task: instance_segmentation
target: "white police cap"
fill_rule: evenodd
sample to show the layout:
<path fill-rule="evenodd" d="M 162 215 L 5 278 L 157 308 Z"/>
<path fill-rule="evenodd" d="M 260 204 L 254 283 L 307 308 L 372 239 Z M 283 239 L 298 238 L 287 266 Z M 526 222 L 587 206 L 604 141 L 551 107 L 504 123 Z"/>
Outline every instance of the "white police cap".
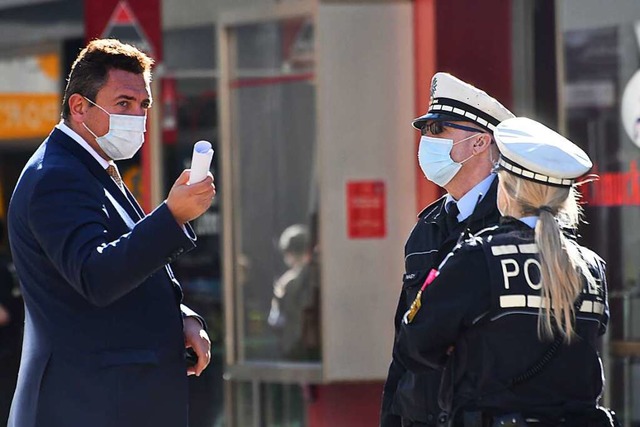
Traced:
<path fill-rule="evenodd" d="M 501 154 L 499 162 L 499 166 L 513 174 L 534 181 L 549 185 L 566 187 L 574 185 L 575 179 L 587 173 L 592 168 L 592 163 L 587 154 L 579 147 L 561 135 L 538 122 L 524 117 L 518 117 L 505 120 L 499 124 L 494 132 L 494 137 Z"/>
<path fill-rule="evenodd" d="M 485 92 L 447 73 L 439 72 L 433 76 L 431 84 L 431 97 L 428 112 L 424 115 L 415 119 L 412 124 L 417 129 L 421 129 L 426 122 L 436 120 L 467 121 L 476 123 L 485 129 L 493 132 L 496 126 L 504 120 L 515 116 L 499 102 Z"/>

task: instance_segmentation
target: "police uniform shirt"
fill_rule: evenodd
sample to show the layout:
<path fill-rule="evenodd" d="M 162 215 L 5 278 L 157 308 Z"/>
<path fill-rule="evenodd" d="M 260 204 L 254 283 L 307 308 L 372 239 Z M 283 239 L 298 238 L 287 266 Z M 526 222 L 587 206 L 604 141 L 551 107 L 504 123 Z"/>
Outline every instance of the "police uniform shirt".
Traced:
<path fill-rule="evenodd" d="M 482 200 L 489 190 L 494 179 L 497 178 L 495 174 L 491 174 L 466 193 L 460 200 L 456 200 L 449 194 L 446 195 L 445 200 L 445 207 L 450 206 L 451 203 L 455 203 L 459 212 L 457 216 L 458 222 L 462 222 L 469 218 L 475 209 L 480 197 Z"/>
<path fill-rule="evenodd" d="M 422 306 L 411 323 L 402 325 L 398 340 L 403 366 L 416 373 L 443 366 L 447 362 L 449 349 L 455 345 L 454 355 L 457 374 L 463 376 L 456 386 L 456 403 L 494 410 L 501 407 L 514 411 L 561 414 L 575 407 L 594 406 L 602 390 L 602 372 L 599 357 L 595 349 L 598 336 L 605 332 L 608 315 L 603 265 L 598 256 L 583 248 L 585 259 L 593 269 L 601 286 L 598 290 L 585 288 L 584 300 L 577 314 L 576 329 L 579 336 L 571 345 L 562 344 L 556 355 L 539 374 L 520 385 L 512 393 L 506 386 L 513 377 L 523 373 L 548 349 L 550 342 L 538 339 L 537 326 L 539 305 L 539 269 L 536 277 L 534 230 L 524 222 L 506 217 L 499 226 L 466 243 L 443 267 L 438 277 L 423 293 Z M 527 222 L 535 224 L 534 218 L 528 218 Z M 495 247 L 487 241 L 500 242 Z"/>

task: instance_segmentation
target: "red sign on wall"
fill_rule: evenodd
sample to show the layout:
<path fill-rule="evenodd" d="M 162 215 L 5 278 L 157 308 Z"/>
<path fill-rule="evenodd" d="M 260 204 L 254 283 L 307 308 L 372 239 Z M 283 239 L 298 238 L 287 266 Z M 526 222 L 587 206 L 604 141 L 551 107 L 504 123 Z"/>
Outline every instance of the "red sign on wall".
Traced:
<path fill-rule="evenodd" d="M 347 219 L 348 237 L 351 239 L 370 238 L 384 238 L 386 235 L 386 207 L 385 184 L 383 181 L 369 180 L 371 181 L 351 181 L 347 183 Z"/>

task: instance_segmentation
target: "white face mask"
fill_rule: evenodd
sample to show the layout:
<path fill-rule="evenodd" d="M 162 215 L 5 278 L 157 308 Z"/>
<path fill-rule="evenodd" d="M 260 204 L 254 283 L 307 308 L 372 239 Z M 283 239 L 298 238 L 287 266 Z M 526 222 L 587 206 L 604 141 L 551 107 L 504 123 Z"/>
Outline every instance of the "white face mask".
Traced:
<path fill-rule="evenodd" d="M 452 147 L 478 135 L 474 134 L 455 143 L 450 139 L 422 136 L 419 145 L 418 156 L 419 164 L 427 179 L 441 187 L 447 185 L 455 176 L 465 162 L 474 156 L 473 155 L 460 162 L 455 162 L 450 155 Z"/>
<path fill-rule="evenodd" d="M 144 134 L 146 130 L 146 116 L 122 115 L 108 113 L 105 109 L 85 97 L 85 99 L 109 115 L 110 119 L 109 130 L 105 135 L 99 137 L 83 123 L 83 126 L 95 137 L 96 141 L 105 154 L 113 160 L 119 160 L 130 159 L 135 155 L 142 145 L 144 141 Z"/>

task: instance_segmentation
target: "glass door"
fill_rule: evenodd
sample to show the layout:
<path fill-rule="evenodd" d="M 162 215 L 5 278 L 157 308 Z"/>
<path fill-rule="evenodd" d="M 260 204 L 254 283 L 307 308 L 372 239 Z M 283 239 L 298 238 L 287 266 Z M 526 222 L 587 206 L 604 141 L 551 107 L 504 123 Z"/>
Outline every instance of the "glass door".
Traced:
<path fill-rule="evenodd" d="M 307 384 L 320 378 L 319 284 L 317 242 L 318 190 L 316 176 L 316 107 L 314 17 L 311 3 L 301 2 L 290 4 L 285 2 L 261 9 L 255 9 L 224 15 L 219 29 L 222 168 L 225 314 L 226 324 L 226 373 L 231 425 L 304 425 L 304 391 Z"/>

